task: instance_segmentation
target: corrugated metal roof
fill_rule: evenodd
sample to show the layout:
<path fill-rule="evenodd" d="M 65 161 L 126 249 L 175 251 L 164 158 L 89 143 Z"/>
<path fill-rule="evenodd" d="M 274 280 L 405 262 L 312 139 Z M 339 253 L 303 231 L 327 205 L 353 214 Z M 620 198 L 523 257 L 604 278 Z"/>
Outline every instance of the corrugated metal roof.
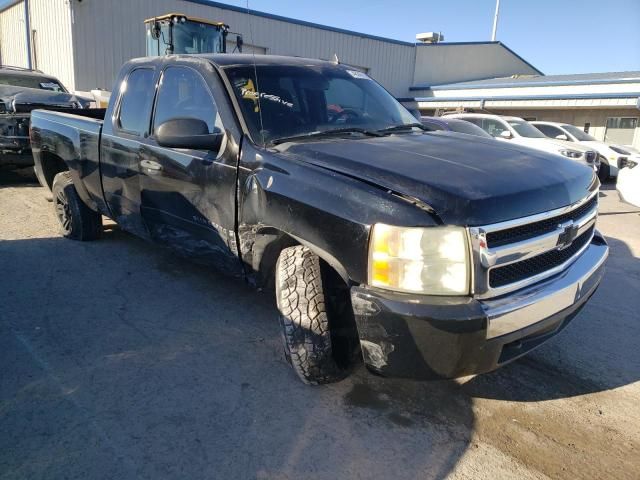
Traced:
<path fill-rule="evenodd" d="M 610 72 L 579 74 L 561 75 L 541 75 L 504 77 L 470 81 L 451 84 L 433 85 L 417 84 L 411 87 L 412 90 L 444 90 L 492 88 L 529 87 L 572 85 L 585 85 L 640 82 L 640 71 L 625 71 L 623 72 Z"/>

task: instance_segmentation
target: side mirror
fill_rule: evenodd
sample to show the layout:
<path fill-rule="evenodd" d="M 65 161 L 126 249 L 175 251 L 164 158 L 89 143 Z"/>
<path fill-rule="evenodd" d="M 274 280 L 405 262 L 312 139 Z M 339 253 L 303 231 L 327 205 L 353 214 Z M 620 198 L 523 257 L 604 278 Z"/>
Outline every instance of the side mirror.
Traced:
<path fill-rule="evenodd" d="M 556 136 L 555 139 L 566 141 L 569 141 L 569 138 L 564 134 L 560 134 Z"/>
<path fill-rule="evenodd" d="M 508 130 L 504 130 L 500 132 L 499 136 L 504 139 L 510 139 L 513 137 L 512 133 Z"/>
<path fill-rule="evenodd" d="M 224 134 L 216 128 L 214 133 L 209 133 L 208 126 L 203 120 L 191 118 L 174 118 L 162 123 L 156 130 L 155 135 L 157 143 L 162 147 L 218 151 L 222 143 Z"/>

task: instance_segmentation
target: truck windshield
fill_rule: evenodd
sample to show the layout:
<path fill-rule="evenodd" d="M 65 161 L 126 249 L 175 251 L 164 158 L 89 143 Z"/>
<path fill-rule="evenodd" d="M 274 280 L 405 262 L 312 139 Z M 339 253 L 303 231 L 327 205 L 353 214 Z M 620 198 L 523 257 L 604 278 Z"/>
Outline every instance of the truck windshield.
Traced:
<path fill-rule="evenodd" d="M 561 126 L 572 135 L 579 141 L 597 141 L 594 137 L 584 132 L 578 128 L 572 125 L 565 124 Z"/>
<path fill-rule="evenodd" d="M 371 132 L 406 125 L 409 132 L 416 123 L 416 118 L 382 87 L 364 73 L 347 67 L 309 65 L 311 66 L 252 65 L 229 67 L 225 69 L 253 139 L 257 143 L 270 144 L 280 139 L 331 131 L 342 132 L 352 131 Z"/>
<path fill-rule="evenodd" d="M 64 92 L 66 91 L 62 85 L 57 80 L 50 78 L 31 75 L 7 74 L 0 74 L 0 85 L 7 85 L 38 89 L 47 90 L 57 92 Z"/>
<path fill-rule="evenodd" d="M 539 130 L 532 125 L 527 122 L 523 120 L 509 120 L 508 122 L 511 126 L 517 133 L 523 137 L 532 138 L 546 138 L 546 136 Z"/>

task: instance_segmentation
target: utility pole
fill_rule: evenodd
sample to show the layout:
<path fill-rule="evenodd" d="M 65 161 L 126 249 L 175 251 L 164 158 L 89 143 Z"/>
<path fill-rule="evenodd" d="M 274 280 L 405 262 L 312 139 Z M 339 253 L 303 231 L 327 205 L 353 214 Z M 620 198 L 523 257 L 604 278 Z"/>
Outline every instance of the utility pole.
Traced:
<path fill-rule="evenodd" d="M 496 41 L 496 36 L 498 20 L 499 18 L 500 0 L 496 0 L 496 5 L 494 19 L 492 35 L 492 41 Z"/>

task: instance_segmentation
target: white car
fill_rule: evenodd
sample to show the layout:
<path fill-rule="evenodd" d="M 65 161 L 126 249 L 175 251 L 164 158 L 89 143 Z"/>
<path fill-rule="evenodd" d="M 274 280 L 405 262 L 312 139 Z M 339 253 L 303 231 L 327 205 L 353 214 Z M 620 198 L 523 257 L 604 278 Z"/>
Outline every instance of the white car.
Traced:
<path fill-rule="evenodd" d="M 564 123 L 537 121 L 533 121 L 532 124 L 550 138 L 566 140 L 594 149 L 598 152 L 601 165 L 600 172 L 600 176 L 601 180 L 605 180 L 611 177 L 617 176 L 622 155 L 617 152 L 609 145 L 603 142 L 597 140 L 592 136 L 586 133 L 576 126 Z"/>
<path fill-rule="evenodd" d="M 640 150 L 630 146 L 624 145 L 610 145 L 610 148 L 621 155 L 624 155 L 627 159 L 635 162 L 636 163 L 640 163 Z M 624 159 L 621 163 L 625 163 Z"/>
<path fill-rule="evenodd" d="M 622 201 L 626 202 L 637 207 L 640 207 L 640 167 L 637 166 L 640 162 L 639 155 L 637 155 L 635 160 L 631 159 L 635 157 L 632 157 L 627 159 L 622 162 L 622 168 L 620 168 L 616 184 L 616 188 Z"/>
<path fill-rule="evenodd" d="M 458 114 L 447 114 L 446 118 L 459 118 L 475 124 L 497 139 L 507 141 L 546 152 L 558 154 L 570 159 L 581 162 L 597 171 L 599 167 L 598 157 L 595 150 L 563 140 L 550 139 L 524 119 L 518 117 L 473 113 L 462 113 Z"/>

